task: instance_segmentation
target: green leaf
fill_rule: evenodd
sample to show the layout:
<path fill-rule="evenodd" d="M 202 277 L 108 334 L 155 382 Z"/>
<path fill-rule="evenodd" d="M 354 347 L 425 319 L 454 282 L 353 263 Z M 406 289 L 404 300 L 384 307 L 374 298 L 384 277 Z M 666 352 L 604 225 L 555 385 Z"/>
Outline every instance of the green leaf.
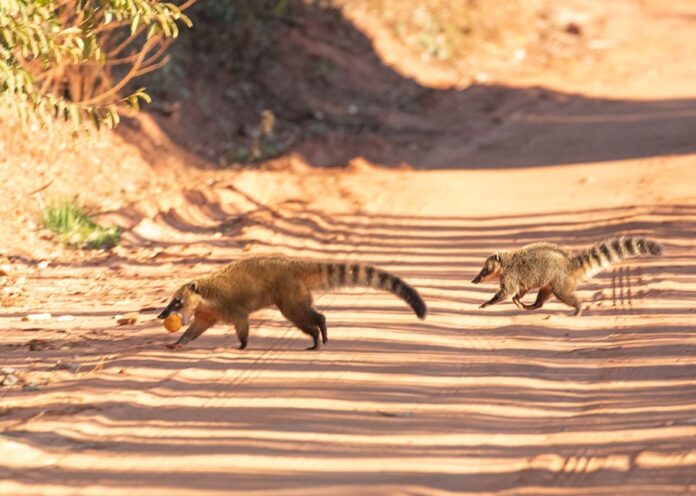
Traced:
<path fill-rule="evenodd" d="M 132 19 L 131 24 L 131 35 L 134 35 L 137 31 L 141 18 L 140 14 L 136 14 Z"/>
<path fill-rule="evenodd" d="M 161 32 L 159 25 L 155 23 L 152 23 L 148 28 L 147 35 L 147 39 L 151 38 L 160 32 Z"/>
<path fill-rule="evenodd" d="M 114 105 L 129 105 L 137 111 L 143 102 L 151 104 L 152 100 L 143 87 L 125 98 L 108 90 L 129 70 L 128 56 L 137 54 L 146 37 L 135 37 L 139 30 L 146 26 L 148 39 L 161 34 L 165 37 L 178 37 L 180 25 L 191 26 L 191 22 L 174 3 L 149 0 L 0 0 L 0 101 L 26 123 L 38 124 L 48 129 L 56 118 L 68 122 L 77 130 L 86 125 L 114 127 L 119 123 L 118 109 Z M 69 92 L 65 97 L 43 92 L 43 87 L 62 92 L 79 87 L 82 101 L 71 101 Z M 114 47 L 122 43 L 128 48 L 124 51 L 113 51 Z M 122 61 L 109 65 L 108 56 L 117 57 Z M 34 83 L 35 79 L 41 81 L 41 89 Z M 110 29 L 99 29 L 108 24 Z"/>
<path fill-rule="evenodd" d="M 69 113 L 72 120 L 73 125 L 75 128 L 79 128 L 81 123 L 82 123 L 82 117 L 80 112 L 76 105 L 70 105 L 68 108 Z"/>
<path fill-rule="evenodd" d="M 182 21 L 187 28 L 191 28 L 193 27 L 193 23 L 189 17 L 183 14 L 180 14 L 178 20 Z"/>
<path fill-rule="evenodd" d="M 128 101 L 132 109 L 136 111 L 139 111 L 139 104 L 138 97 L 135 95 L 130 95 L 132 96 L 128 97 Z"/>
<path fill-rule="evenodd" d="M 92 109 L 91 108 L 88 112 L 97 131 L 99 131 L 100 130 L 101 122 L 99 117 L 97 113 Z"/>
<path fill-rule="evenodd" d="M 275 5 L 272 10 L 272 14 L 276 17 L 283 17 L 285 14 L 287 6 L 287 0 L 279 0 Z"/>
<path fill-rule="evenodd" d="M 82 29 L 78 27 L 74 26 L 64 29 L 59 33 L 60 35 L 65 37 L 78 35 L 82 34 Z"/>
<path fill-rule="evenodd" d="M 140 88 L 137 92 L 137 96 L 144 101 L 149 104 L 152 103 L 152 99 L 150 95 L 146 92 L 144 87 Z"/>

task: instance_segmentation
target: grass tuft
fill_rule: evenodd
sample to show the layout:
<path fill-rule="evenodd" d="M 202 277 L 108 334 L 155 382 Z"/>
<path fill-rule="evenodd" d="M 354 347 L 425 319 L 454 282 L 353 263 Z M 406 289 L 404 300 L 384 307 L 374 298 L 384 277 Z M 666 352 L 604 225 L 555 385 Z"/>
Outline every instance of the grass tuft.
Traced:
<path fill-rule="evenodd" d="M 103 227 L 97 224 L 85 210 L 74 202 L 69 200 L 62 200 L 43 209 L 43 226 L 54 233 L 59 240 L 69 246 L 90 249 L 107 249 L 111 248 L 119 243 L 121 234 L 118 227 Z"/>

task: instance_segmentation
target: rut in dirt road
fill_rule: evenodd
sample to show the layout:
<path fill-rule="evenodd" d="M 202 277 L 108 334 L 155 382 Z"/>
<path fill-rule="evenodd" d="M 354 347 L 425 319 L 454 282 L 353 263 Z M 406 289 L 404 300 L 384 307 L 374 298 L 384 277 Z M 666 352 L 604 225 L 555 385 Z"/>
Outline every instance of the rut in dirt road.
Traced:
<path fill-rule="evenodd" d="M 117 490 L 135 484 L 148 493 L 199 491 L 209 493 L 269 491 L 290 494 L 323 493 L 352 494 L 357 488 L 382 494 L 409 486 L 415 491 L 504 492 L 523 484 L 540 491 L 555 487 L 609 488 L 618 494 L 631 484 L 642 495 L 667 493 L 673 480 L 696 482 L 692 473 L 660 460 L 690 447 L 694 363 L 676 360 L 688 348 L 688 326 L 678 323 L 688 308 L 671 306 L 675 320 L 668 325 L 641 322 L 641 315 L 665 313 L 658 307 L 669 302 L 655 292 L 665 281 L 678 280 L 694 268 L 652 261 L 640 269 L 647 297 L 634 301 L 637 315 L 627 315 L 603 298 L 594 301 L 584 321 L 570 319 L 556 302 L 534 316 L 501 305 L 488 315 L 475 308 L 484 291 L 465 283 L 476 273 L 478 260 L 499 245 L 521 245 L 531 240 L 564 241 L 571 231 L 578 245 L 639 225 L 670 246 L 667 258 L 682 258 L 680 235 L 670 225 L 696 226 L 696 210 L 662 208 L 648 214 L 632 208 L 599 210 L 575 222 L 567 211 L 503 218 L 384 214 L 336 214 L 292 204 L 275 209 L 274 215 L 255 215 L 244 236 L 255 251 L 263 251 L 265 239 L 275 239 L 271 248 L 318 258 L 345 256 L 396 270 L 420 289 L 432 308 L 427 322 L 416 321 L 387 295 L 352 290 L 318 297 L 316 307 L 327 312 L 332 330 L 331 347 L 317 354 L 296 350 L 302 339 L 276 312 L 262 311 L 254 348 L 240 355 L 233 347 L 233 333 L 223 328 L 204 334 L 193 349 L 166 353 L 160 347 L 166 337 L 157 329 L 160 345 L 140 347 L 109 360 L 99 373 L 47 386 L 29 396 L 18 393 L 4 396 L 11 420 L 33 415 L 36 400 L 62 414 L 34 418 L 6 432 L 17 449 L 33 444 L 55 468 L 29 472 L 32 463 L 5 461 L 0 473 L 19 488 L 36 483 L 48 488 L 77 487 L 94 478 Z M 611 292 L 610 274 L 592 281 L 580 293 Z M 63 407 L 78 399 L 91 405 L 91 409 L 69 410 Z M 90 353 L 97 356 L 115 348 L 106 340 Z M 620 335 L 609 322 L 619 315 L 626 319 Z M 46 362 L 66 352 L 37 352 Z M 235 247 L 217 252 L 221 258 L 235 258 Z M 344 238 L 321 241 L 329 233 L 344 233 Z M 638 368 L 631 357 L 641 357 L 645 362 Z M 12 351 L 2 358 L 12 364 Z"/>

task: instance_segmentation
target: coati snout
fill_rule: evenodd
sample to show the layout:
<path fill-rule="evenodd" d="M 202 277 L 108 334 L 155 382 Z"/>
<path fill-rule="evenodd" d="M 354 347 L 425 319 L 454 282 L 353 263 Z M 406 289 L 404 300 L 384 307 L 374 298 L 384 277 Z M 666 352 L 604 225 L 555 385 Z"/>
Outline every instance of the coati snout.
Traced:
<path fill-rule="evenodd" d="M 488 257 L 484 263 L 483 267 L 479 273 L 471 282 L 474 284 L 478 284 L 482 282 L 499 279 L 501 267 L 500 261 L 500 257 L 498 253 L 496 253 Z"/>
<path fill-rule="evenodd" d="M 198 282 L 192 281 L 178 288 L 169 303 L 157 317 L 159 319 L 166 319 L 172 313 L 179 313 L 182 317 L 182 321 L 184 325 L 188 325 L 200 301 L 201 297 L 198 288 Z"/>

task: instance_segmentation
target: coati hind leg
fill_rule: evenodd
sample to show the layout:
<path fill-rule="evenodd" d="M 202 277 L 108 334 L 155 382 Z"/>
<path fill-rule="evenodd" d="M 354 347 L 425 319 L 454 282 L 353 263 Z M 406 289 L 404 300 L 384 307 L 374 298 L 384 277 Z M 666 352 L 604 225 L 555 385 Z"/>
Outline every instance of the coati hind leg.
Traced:
<path fill-rule="evenodd" d="M 326 344 L 328 340 L 326 321 L 324 315 L 316 311 L 312 306 L 312 295 L 306 287 L 300 286 L 287 293 L 293 295 L 291 299 L 285 298 L 277 303 L 277 305 L 283 315 L 296 326 L 305 333 L 311 336 L 313 340 L 313 345 L 306 349 L 311 350 L 318 349 L 320 335 L 323 344 Z"/>
<path fill-rule="evenodd" d="M 566 304 L 575 308 L 574 316 L 579 316 L 582 310 L 581 303 L 574 291 L 574 287 L 566 284 L 558 287 L 553 287 L 552 290 L 553 294 L 562 302 Z"/>
<path fill-rule="evenodd" d="M 311 350 L 319 349 L 319 336 L 325 345 L 328 340 L 326 322 L 324 315 L 316 311 L 310 306 L 291 306 L 290 308 L 286 307 L 280 307 L 281 313 L 296 326 L 305 333 L 311 336 L 313 340 L 313 345 L 306 349 Z"/>
<path fill-rule="evenodd" d="M 521 298 L 524 297 L 527 292 L 527 290 L 519 290 L 516 295 L 512 297 L 513 304 L 514 303 L 517 307 L 517 308 L 521 310 L 525 308 L 525 304 L 521 301 Z"/>
<path fill-rule="evenodd" d="M 313 318 L 316 321 L 321 333 L 322 338 L 322 342 L 325 346 L 328 341 L 327 329 L 325 316 L 316 310 L 312 309 L 313 313 L 315 314 Z"/>
<path fill-rule="evenodd" d="M 547 287 L 543 287 L 539 289 L 536 300 L 533 304 L 523 304 L 523 308 L 526 310 L 534 310 L 542 307 L 545 302 L 549 299 L 552 294 L 551 289 Z"/>

